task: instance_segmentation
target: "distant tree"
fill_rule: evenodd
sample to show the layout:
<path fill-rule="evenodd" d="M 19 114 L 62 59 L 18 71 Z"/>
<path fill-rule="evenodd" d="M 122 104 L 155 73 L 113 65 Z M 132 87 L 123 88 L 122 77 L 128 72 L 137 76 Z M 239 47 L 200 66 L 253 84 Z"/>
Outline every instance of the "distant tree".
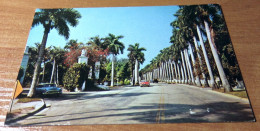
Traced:
<path fill-rule="evenodd" d="M 80 49 L 85 45 L 81 42 L 78 42 L 78 40 L 71 39 L 70 41 L 69 39 L 69 43 L 68 41 L 64 47 L 65 50 L 69 50 L 74 49 L 75 50 Z"/>
<path fill-rule="evenodd" d="M 59 75 L 60 77 L 59 72 L 59 68 L 61 72 L 64 66 L 65 67 L 64 61 L 65 59 L 65 55 L 66 51 L 63 49 L 59 47 L 55 47 L 55 45 L 50 51 L 50 61 L 52 61 L 52 73 L 50 78 L 50 82 L 51 84 L 54 79 L 54 83 L 58 84 L 59 86 L 59 81 L 61 81 L 61 77 L 60 79 Z"/>
<path fill-rule="evenodd" d="M 99 37 L 100 36 L 94 36 L 96 37 L 91 37 L 89 41 L 88 40 L 87 45 L 90 45 L 86 47 L 88 54 L 87 52 L 88 59 L 89 57 L 88 65 L 90 65 L 92 69 L 92 78 L 94 81 L 95 77 L 95 63 L 99 61 L 100 62 L 102 62 L 103 59 L 104 61 L 109 54 L 109 50 L 104 44 L 104 39 Z"/>
<path fill-rule="evenodd" d="M 73 64 L 78 62 L 78 58 L 81 54 L 81 50 L 85 48 L 83 43 L 79 42 L 76 41 L 78 40 L 69 40 L 71 41 L 67 42 L 64 48 L 64 49 L 68 51 L 66 53 L 65 51 L 64 57 L 65 59 L 63 63 L 68 67 L 74 66 L 73 65 Z"/>
<path fill-rule="evenodd" d="M 147 50 L 143 47 L 139 47 L 139 43 L 135 43 L 135 45 L 129 45 L 128 49 L 126 50 L 130 51 L 128 55 L 129 59 L 134 59 L 135 61 L 135 84 L 139 84 L 138 78 L 139 80 L 139 63 L 143 63 L 145 59 L 144 60 L 144 55 L 143 51 L 145 51 Z"/>
<path fill-rule="evenodd" d="M 119 35 L 121 36 L 116 36 L 110 33 L 109 32 L 108 38 L 107 36 L 104 40 L 104 44 L 109 50 L 109 51 L 112 55 L 112 63 L 111 78 L 111 86 L 114 86 L 114 62 L 115 56 L 119 54 L 121 51 L 121 55 L 122 54 L 125 47 L 123 43 L 119 41 L 119 40 L 123 38 L 123 36 Z"/>
<path fill-rule="evenodd" d="M 117 72 L 120 81 L 123 80 L 124 81 L 126 79 L 130 79 L 131 74 L 130 65 L 129 67 L 129 62 L 125 62 L 125 64 L 124 62 L 122 66 L 120 66 L 118 73 Z"/>

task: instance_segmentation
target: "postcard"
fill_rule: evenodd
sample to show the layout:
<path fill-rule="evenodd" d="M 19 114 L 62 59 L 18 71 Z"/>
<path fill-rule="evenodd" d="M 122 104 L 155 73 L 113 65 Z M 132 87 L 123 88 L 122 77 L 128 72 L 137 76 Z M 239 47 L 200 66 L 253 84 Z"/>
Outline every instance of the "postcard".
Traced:
<path fill-rule="evenodd" d="M 36 9 L 31 29 L 18 75 L 15 90 L 5 124 L 9 126 L 33 126 L 56 125 L 125 124 L 185 123 L 240 122 L 256 122 L 236 57 L 220 5 L 209 4 L 207 5 L 165 6 L 119 7 L 85 8 L 41 9 Z"/>

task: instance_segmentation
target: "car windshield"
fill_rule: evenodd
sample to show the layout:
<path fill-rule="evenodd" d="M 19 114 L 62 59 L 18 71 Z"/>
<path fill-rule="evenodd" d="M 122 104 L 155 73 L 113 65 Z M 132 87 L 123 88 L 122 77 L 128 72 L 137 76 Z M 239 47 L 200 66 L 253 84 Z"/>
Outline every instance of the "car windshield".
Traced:
<path fill-rule="evenodd" d="M 56 85 L 54 84 L 40 84 L 36 87 L 40 88 L 43 87 L 56 87 Z"/>
<path fill-rule="evenodd" d="M 147 82 L 145 80 L 141 80 L 141 82 Z"/>

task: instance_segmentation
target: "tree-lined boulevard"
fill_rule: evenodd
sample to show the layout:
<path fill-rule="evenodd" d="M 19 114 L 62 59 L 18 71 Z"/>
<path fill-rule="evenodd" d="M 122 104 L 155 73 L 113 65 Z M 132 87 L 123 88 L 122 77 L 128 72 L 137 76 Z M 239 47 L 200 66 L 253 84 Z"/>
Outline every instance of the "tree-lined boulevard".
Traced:
<path fill-rule="evenodd" d="M 12 124 L 17 125 L 81 125 L 90 124 L 131 124 L 154 123 L 168 123 L 203 122 L 219 122 L 242 121 L 252 121 L 254 119 L 248 100 L 211 91 L 210 88 L 198 88 L 198 87 L 181 84 L 154 83 L 149 87 L 126 87 L 108 91 L 98 92 L 87 92 L 63 94 L 60 98 L 45 98 L 46 104 L 51 106 L 32 116 Z"/>
<path fill-rule="evenodd" d="M 134 42 L 128 43 L 122 41 L 127 37 L 122 34 L 117 34 L 109 33 L 104 36 L 95 35 L 82 42 L 75 39 L 69 39 L 70 28 L 76 28 L 81 18 L 86 15 L 81 13 L 76 9 L 46 9 L 36 10 L 32 27 L 34 28 L 39 25 L 43 25 L 44 31 L 43 37 L 41 43 L 37 43 L 30 47 L 26 55 L 30 54 L 26 70 L 21 67 L 17 80 L 22 79 L 23 87 L 30 88 L 26 98 L 40 97 L 35 91 L 39 83 L 53 83 L 63 89 L 63 94 L 59 97 L 48 97 L 44 98 L 45 102 L 50 105 L 39 113 L 10 125 L 73 125 L 96 124 L 129 124 L 154 123 L 210 122 L 249 121 L 254 121 L 254 117 L 252 112 L 236 57 L 233 48 L 227 29 L 221 9 L 219 5 L 209 4 L 210 5 L 179 6 L 177 11 L 172 13 L 173 21 L 169 24 L 169 29 L 172 33 L 169 39 L 169 46 L 165 47 L 160 47 L 161 43 L 157 43 L 159 53 L 145 67 L 141 69 L 141 65 L 151 56 L 144 55 L 148 52 L 154 52 L 148 49 L 150 43 L 139 43 L 138 39 Z M 51 29 L 57 30 L 59 35 L 63 36 L 68 40 L 63 47 L 59 47 L 54 44 L 46 48 L 46 43 Z M 140 81 L 150 82 L 151 86 L 146 88 L 140 87 Z M 236 93 L 245 98 L 241 98 L 221 93 L 221 91 L 228 93 Z M 118 58 L 123 54 L 127 54 L 127 58 Z M 143 39 L 150 39 L 143 34 Z"/>

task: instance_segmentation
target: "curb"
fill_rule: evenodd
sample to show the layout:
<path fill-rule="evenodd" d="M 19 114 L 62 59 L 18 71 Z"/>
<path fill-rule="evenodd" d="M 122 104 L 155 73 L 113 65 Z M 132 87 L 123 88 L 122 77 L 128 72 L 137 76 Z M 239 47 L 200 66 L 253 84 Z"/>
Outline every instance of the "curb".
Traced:
<path fill-rule="evenodd" d="M 33 110 L 33 111 L 23 115 L 16 118 L 11 118 L 13 119 L 7 120 L 5 121 L 5 125 L 7 125 L 13 122 L 21 120 L 33 115 L 39 112 L 45 108 L 46 108 L 46 105 L 43 99 L 41 99 L 41 105 L 37 106 L 34 106 L 37 108 Z"/>

